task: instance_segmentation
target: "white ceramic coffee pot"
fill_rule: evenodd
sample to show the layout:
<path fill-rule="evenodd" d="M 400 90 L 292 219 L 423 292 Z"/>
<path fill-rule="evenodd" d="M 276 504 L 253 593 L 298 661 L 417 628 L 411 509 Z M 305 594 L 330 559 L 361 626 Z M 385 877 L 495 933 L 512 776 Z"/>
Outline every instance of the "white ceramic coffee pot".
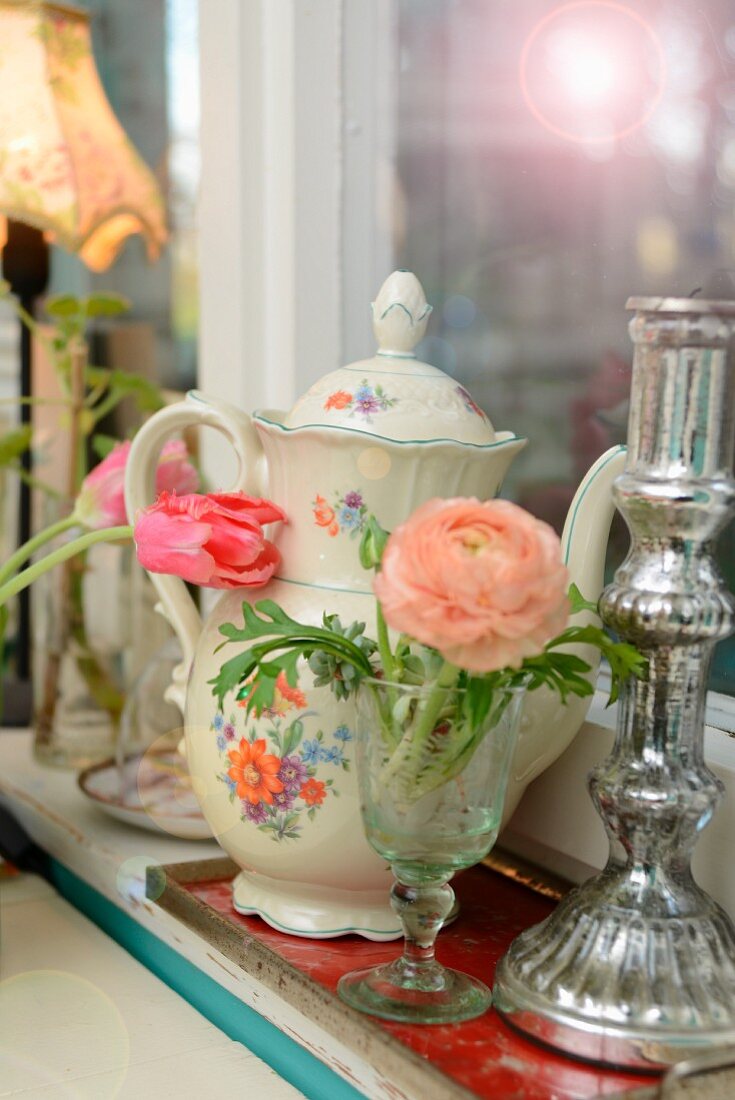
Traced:
<path fill-rule="evenodd" d="M 284 684 L 272 713 L 248 719 L 232 697 L 219 714 L 210 684 L 222 660 L 236 654 L 233 643 L 217 654 L 222 623 L 242 624 L 242 601 L 275 600 L 294 618 L 318 625 L 325 611 L 338 613 L 344 625 L 360 619 L 374 637 L 374 606 L 370 575 L 360 568 L 359 537 L 369 512 L 390 530 L 431 497 L 495 497 L 511 461 L 527 442 L 509 431 L 498 432 L 468 393 L 445 373 L 416 359 L 414 349 L 424 334 L 430 310 L 419 281 L 410 272 L 395 272 L 385 283 L 372 307 L 377 356 L 337 370 L 316 382 L 289 413 L 263 409 L 251 415 L 193 391 L 185 400 L 154 415 L 135 437 L 127 468 L 126 495 L 130 519 L 152 500 L 155 468 L 162 445 L 174 433 L 197 424 L 217 428 L 231 441 L 240 462 L 235 488 L 274 500 L 289 518 L 275 533 L 283 565 L 267 587 L 223 593 L 204 625 L 184 584 L 178 578 L 152 575 L 161 603 L 183 646 L 184 658 L 167 696 L 185 713 L 186 752 L 194 789 L 215 837 L 242 869 L 233 892 L 237 910 L 261 915 L 271 926 L 301 936 L 328 937 L 352 932 L 371 939 L 392 939 L 401 933 L 387 900 L 391 874 L 363 837 L 354 767 L 354 710 L 351 701 L 338 702 L 328 688 L 314 688 L 306 666 L 297 692 Z M 603 455 L 583 481 L 572 504 L 563 535 L 564 552 L 572 578 L 589 599 L 597 598 L 602 585 L 605 548 L 613 511 L 610 484 L 622 466 L 621 448 Z M 589 701 L 574 698 L 566 707 L 542 690 L 528 698 L 506 798 L 506 820 L 529 782 L 565 750 L 584 719 Z M 228 773 L 234 750 L 245 768 L 252 759 L 251 740 L 264 741 L 264 752 L 279 759 L 283 789 L 276 804 L 240 802 Z M 578 650 L 594 665 L 595 653 Z"/>

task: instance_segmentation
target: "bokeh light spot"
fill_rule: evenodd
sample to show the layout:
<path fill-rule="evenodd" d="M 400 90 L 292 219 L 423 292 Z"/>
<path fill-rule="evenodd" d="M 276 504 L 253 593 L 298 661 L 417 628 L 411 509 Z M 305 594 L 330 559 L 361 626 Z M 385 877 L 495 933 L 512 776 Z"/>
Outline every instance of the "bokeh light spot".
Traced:
<path fill-rule="evenodd" d="M 116 877 L 116 886 L 119 894 L 127 901 L 141 904 L 147 899 L 155 901 L 162 895 L 165 883 L 164 875 L 159 862 L 151 857 L 144 855 L 137 855 L 127 859 L 120 865 Z M 156 895 L 151 897 L 146 893 L 147 870 L 149 867 L 158 868 L 160 872 L 151 876 L 154 888 L 151 892 Z"/>
<path fill-rule="evenodd" d="M 460 329 L 468 328 L 474 321 L 477 315 L 477 307 L 475 302 L 470 298 L 464 295 L 455 294 L 448 297 L 443 306 L 443 317 L 446 324 L 453 328 Z"/>
<path fill-rule="evenodd" d="M 103 1064 L 111 1071 L 95 1083 L 95 1098 L 108 1100 L 119 1095 L 126 1076 L 130 1057 L 130 1042 L 127 1027 L 117 1007 L 104 991 L 86 979 L 64 971 L 39 969 L 20 973 L 0 982 L 0 1062 L 4 1095 L 42 1090 L 42 1094 L 62 1098 L 92 1095 L 83 1082 Z M 63 1024 L 64 1042 L 47 1042 L 49 1036 L 56 1035 Z"/>
<path fill-rule="evenodd" d="M 521 54 L 519 76 L 522 93 L 530 112 L 547 130 L 566 140 L 583 144 L 606 143 L 632 133 L 649 119 L 662 98 L 666 77 L 665 55 L 656 31 L 632 8 L 612 0 L 574 0 L 556 8 L 535 24 L 526 40 Z"/>

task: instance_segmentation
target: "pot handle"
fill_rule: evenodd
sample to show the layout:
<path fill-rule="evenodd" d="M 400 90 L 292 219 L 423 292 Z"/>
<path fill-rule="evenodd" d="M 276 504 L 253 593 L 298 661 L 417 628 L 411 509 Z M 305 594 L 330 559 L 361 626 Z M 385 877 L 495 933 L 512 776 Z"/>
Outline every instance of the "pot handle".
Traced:
<path fill-rule="evenodd" d="M 191 391 L 184 400 L 161 410 L 143 425 L 134 438 L 127 464 L 125 482 L 125 500 L 129 522 L 134 524 L 136 514 L 152 502 L 155 496 L 155 472 L 163 445 L 175 433 L 193 426 L 204 425 L 217 429 L 230 441 L 238 457 L 238 471 L 233 490 L 241 490 L 257 496 L 265 495 L 266 468 L 263 448 L 251 418 L 233 406 L 205 396 L 197 391 Z M 185 705 L 187 680 L 202 625 L 200 614 L 184 582 L 179 577 L 148 573 L 161 600 L 155 607 L 171 624 L 182 646 L 184 660 L 174 670 L 171 683 L 164 697 L 179 707 L 183 715 Z"/>
<path fill-rule="evenodd" d="M 615 511 L 613 484 L 624 468 L 627 454 L 627 446 L 617 445 L 605 452 L 592 466 L 580 484 L 568 512 L 561 539 L 563 556 L 571 577 L 588 600 L 597 600 L 603 588 L 605 559 L 611 524 Z M 576 621 L 581 623 L 589 620 L 580 616 Z"/>

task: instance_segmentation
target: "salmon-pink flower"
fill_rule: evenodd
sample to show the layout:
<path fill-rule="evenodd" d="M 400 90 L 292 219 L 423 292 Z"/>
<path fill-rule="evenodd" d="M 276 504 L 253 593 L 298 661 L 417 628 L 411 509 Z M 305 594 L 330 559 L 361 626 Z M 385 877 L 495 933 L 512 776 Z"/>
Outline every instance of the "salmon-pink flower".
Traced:
<path fill-rule="evenodd" d="M 131 445 L 129 440 L 116 445 L 110 452 L 84 479 L 75 506 L 75 516 L 83 526 L 95 530 L 127 524 L 124 496 L 125 471 Z M 198 487 L 199 479 L 196 469 L 188 460 L 188 455 L 184 441 L 173 440 L 166 443 L 161 453 L 156 473 L 156 493 L 166 490 L 187 493 L 194 492 Z"/>
<path fill-rule="evenodd" d="M 390 536 L 373 586 L 388 626 L 438 650 L 449 662 L 478 673 L 520 665 L 525 657 L 538 655 L 546 642 L 564 628 L 570 611 L 567 600 L 568 572 L 562 562 L 560 541 L 552 528 L 510 502 L 458 498 L 447 500 L 432 499 L 420 507 Z"/>
<path fill-rule="evenodd" d="M 313 511 L 315 522 L 318 526 L 329 528 L 335 519 L 335 511 L 327 502 L 325 498 L 318 494 L 317 495 L 314 502 Z"/>
<path fill-rule="evenodd" d="M 329 395 L 324 405 L 325 410 L 329 410 L 334 409 L 341 410 L 349 407 L 353 400 L 353 395 L 346 391 L 338 390 Z"/>
<path fill-rule="evenodd" d="M 299 797 L 303 798 L 309 807 L 319 806 L 323 803 L 326 797 L 326 790 L 324 782 L 311 777 L 299 790 Z"/>
<path fill-rule="evenodd" d="M 150 572 L 172 574 L 197 585 L 221 589 L 265 585 L 280 563 L 280 553 L 264 535 L 262 525 L 285 520 L 284 512 L 270 501 L 251 497 L 241 492 L 179 496 L 163 491 L 155 503 L 141 513 L 137 519 L 134 531 L 138 560 Z"/>

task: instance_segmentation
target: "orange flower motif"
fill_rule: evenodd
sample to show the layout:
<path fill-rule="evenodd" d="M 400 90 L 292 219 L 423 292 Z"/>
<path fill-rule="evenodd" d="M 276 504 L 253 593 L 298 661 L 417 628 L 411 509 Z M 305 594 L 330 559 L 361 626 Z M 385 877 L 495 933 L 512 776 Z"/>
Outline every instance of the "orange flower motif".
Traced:
<path fill-rule="evenodd" d="M 321 495 L 317 494 L 314 504 L 313 511 L 316 524 L 321 527 L 329 527 L 335 523 L 335 511 Z"/>
<path fill-rule="evenodd" d="M 281 766 L 281 759 L 265 752 L 266 742 L 263 738 L 250 743 L 243 737 L 238 746 L 227 752 L 232 765 L 228 770 L 228 775 L 235 783 L 238 797 L 254 805 L 263 802 L 273 804 L 273 795 L 282 792 L 283 785 L 277 774 Z"/>
<path fill-rule="evenodd" d="M 309 806 L 321 805 L 324 801 L 326 797 L 325 783 L 317 780 L 312 777 L 301 788 L 298 795 L 302 797 Z"/>
<path fill-rule="evenodd" d="M 324 405 L 325 410 L 335 409 L 340 410 L 347 408 L 352 404 L 353 396 L 349 392 L 338 390 L 329 395 Z"/>
<path fill-rule="evenodd" d="M 276 682 L 276 691 L 285 700 L 297 709 L 304 709 L 307 705 L 306 695 L 296 687 L 291 687 L 288 683 L 285 671 L 281 671 L 278 676 Z"/>
<path fill-rule="evenodd" d="M 336 537 L 339 533 L 339 526 L 335 519 L 335 521 L 331 523 L 328 529 L 328 534 L 332 537 Z"/>

